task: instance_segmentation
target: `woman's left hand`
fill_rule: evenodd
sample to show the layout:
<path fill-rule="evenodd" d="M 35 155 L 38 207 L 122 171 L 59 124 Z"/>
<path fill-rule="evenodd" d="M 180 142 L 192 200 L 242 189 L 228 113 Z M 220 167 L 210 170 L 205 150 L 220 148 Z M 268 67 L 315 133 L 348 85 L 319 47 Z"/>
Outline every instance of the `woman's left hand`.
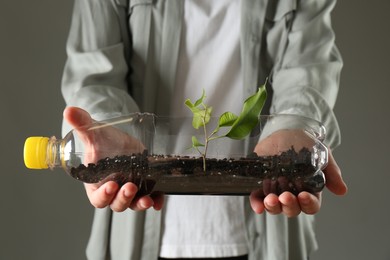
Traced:
<path fill-rule="evenodd" d="M 253 191 L 250 195 L 250 204 L 255 213 L 262 214 L 265 210 L 271 214 L 283 214 L 289 217 L 293 217 L 297 216 L 302 212 L 308 214 L 315 214 L 321 209 L 322 196 L 322 192 L 314 194 L 307 192 L 300 192 L 297 196 L 289 192 L 285 192 L 279 195 L 280 196 L 271 193 L 264 197 L 263 191 Z M 259 155 L 267 155 L 276 154 L 280 151 L 286 150 L 293 145 L 298 151 L 303 147 L 308 145 L 308 142 L 312 142 L 309 137 L 302 132 L 291 130 L 282 130 L 276 132 L 259 142 L 254 151 Z M 347 187 L 341 176 L 341 171 L 336 162 L 330 150 L 328 156 L 328 163 L 326 167 L 323 171 L 325 175 L 326 183 L 326 187 L 333 193 L 337 195 L 344 195 L 347 191 Z"/>

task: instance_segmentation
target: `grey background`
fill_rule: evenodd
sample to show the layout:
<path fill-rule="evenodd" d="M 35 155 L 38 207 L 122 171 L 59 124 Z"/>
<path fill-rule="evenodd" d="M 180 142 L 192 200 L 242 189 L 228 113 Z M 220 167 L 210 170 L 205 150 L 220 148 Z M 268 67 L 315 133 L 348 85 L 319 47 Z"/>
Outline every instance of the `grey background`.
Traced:
<path fill-rule="evenodd" d="M 42 260 L 83 259 L 93 211 L 87 200 L 81 185 L 58 170 L 34 172 L 25 169 L 22 158 L 23 143 L 26 137 L 32 135 L 59 135 L 64 102 L 60 93 L 60 82 L 65 56 L 65 42 L 68 31 L 73 1 L 51 0 L 29 1 L 0 1 L 0 155 L 1 164 L 0 177 L 0 258 L 5 260 L 38 259 Z M 347 1 L 339 1 L 334 12 L 333 22 L 337 35 L 337 43 L 344 57 L 345 65 L 341 80 L 341 87 L 336 109 L 343 135 L 343 143 L 334 153 L 343 171 L 343 175 L 349 186 L 349 194 L 344 197 L 338 197 L 326 191 L 321 212 L 317 215 L 317 227 L 320 249 L 312 258 L 316 260 L 335 259 L 390 259 L 389 235 L 390 231 L 389 218 L 390 209 L 386 189 L 389 185 L 388 162 L 388 150 L 390 137 L 389 108 L 389 47 L 390 1 Z"/>

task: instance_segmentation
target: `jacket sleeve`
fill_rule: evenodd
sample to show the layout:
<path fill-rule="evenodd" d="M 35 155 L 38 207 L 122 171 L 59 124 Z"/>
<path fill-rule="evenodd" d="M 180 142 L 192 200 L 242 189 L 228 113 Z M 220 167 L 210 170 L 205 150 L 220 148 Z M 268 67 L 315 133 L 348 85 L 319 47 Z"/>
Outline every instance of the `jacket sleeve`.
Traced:
<path fill-rule="evenodd" d="M 271 110 L 272 113 L 284 113 L 297 114 L 318 120 L 324 124 L 327 130 L 327 134 L 325 143 L 332 148 L 337 146 L 340 142 L 340 133 L 338 124 L 333 111 L 338 91 L 340 73 L 342 66 L 342 59 L 335 45 L 335 35 L 331 25 L 331 12 L 335 4 L 336 0 L 310 0 L 306 1 L 296 1 L 294 9 L 290 14 L 292 18 L 290 22 L 283 25 L 288 27 L 286 31 L 285 40 L 279 42 L 279 56 L 275 60 L 275 64 L 272 75 L 270 80 L 274 91 Z M 271 32 L 270 37 L 274 37 Z M 280 34 L 278 37 L 283 38 Z"/>
<path fill-rule="evenodd" d="M 100 120 L 122 114 L 138 111 L 138 107 L 128 93 L 128 84 L 127 80 L 128 70 L 125 53 L 125 47 L 121 30 L 121 26 L 127 21 L 122 21 L 119 12 L 125 12 L 125 7 L 116 5 L 114 1 L 104 0 L 75 0 L 71 25 L 66 48 L 67 52 L 67 59 L 63 75 L 62 84 L 62 93 L 67 105 L 80 107 L 88 111 L 95 119 Z M 63 129 L 64 132 L 69 129 Z"/>

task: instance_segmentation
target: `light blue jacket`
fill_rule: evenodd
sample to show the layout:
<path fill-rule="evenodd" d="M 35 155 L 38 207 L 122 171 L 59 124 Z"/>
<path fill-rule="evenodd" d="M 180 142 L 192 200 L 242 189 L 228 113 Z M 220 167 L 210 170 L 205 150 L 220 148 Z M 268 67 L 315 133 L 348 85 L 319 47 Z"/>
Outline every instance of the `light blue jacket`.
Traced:
<path fill-rule="evenodd" d="M 183 13 L 183 0 L 75 0 L 74 12 L 67 47 L 68 58 L 64 71 L 62 90 L 67 105 L 82 107 L 91 113 L 98 120 L 141 110 L 158 114 L 167 114 L 175 80 Z M 324 123 L 328 130 L 326 143 L 333 148 L 340 143 L 339 127 L 332 110 L 336 100 L 342 61 L 335 44 L 335 37 L 331 25 L 331 13 L 336 0 L 246 0 L 242 2 L 241 27 L 241 61 L 243 68 L 243 85 L 244 96 L 249 96 L 269 77 L 272 95 L 270 113 L 288 112 L 313 118 Z M 144 212 L 135 212 L 128 210 L 122 213 L 114 213 L 107 209 L 97 209 L 87 250 L 88 258 L 94 260 L 157 260 L 160 235 L 161 213 L 151 210 Z M 317 247 L 313 225 L 314 217 L 303 214 L 289 219 L 283 216 L 255 215 L 247 202 L 246 217 L 250 260 L 263 260 L 306 259 Z M 63 133 L 70 129 L 64 122 Z"/>

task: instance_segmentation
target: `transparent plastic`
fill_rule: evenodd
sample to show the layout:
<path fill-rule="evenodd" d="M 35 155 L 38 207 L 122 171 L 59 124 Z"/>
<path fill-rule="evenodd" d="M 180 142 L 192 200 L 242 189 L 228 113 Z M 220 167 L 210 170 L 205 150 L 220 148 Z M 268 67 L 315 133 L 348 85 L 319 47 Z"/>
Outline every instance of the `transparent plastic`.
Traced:
<path fill-rule="evenodd" d="M 127 116 L 115 118 L 80 129 L 69 132 L 63 139 L 49 138 L 44 148 L 42 144 L 37 148 L 26 141 L 24 154 L 27 168 L 44 168 L 30 165 L 46 165 L 51 169 L 61 167 L 72 177 L 83 182 L 101 184 L 113 179 L 121 185 L 131 181 L 139 187 L 139 195 L 149 194 L 153 192 L 163 192 L 167 194 L 246 195 L 253 191 L 257 191 L 265 196 L 270 193 L 280 194 L 286 190 L 296 194 L 302 191 L 313 193 L 321 191 L 326 183 L 322 170 L 328 162 L 328 151 L 323 142 L 325 135 L 325 127 L 320 123 L 311 119 L 295 115 L 272 115 L 259 117 L 259 123 L 248 137 L 242 140 L 235 140 L 227 138 L 219 138 L 209 143 L 205 160 L 203 160 L 198 151 L 192 147 L 192 136 L 196 136 L 199 141 L 204 139 L 203 129 L 193 129 L 192 118 L 176 118 L 160 117 L 146 113 L 135 113 Z M 212 118 L 206 130 L 209 134 L 215 127 L 217 119 Z M 44 160 L 40 158 L 44 158 L 45 162 L 28 165 L 27 161 Z M 222 129 L 219 135 L 224 135 Z"/>

